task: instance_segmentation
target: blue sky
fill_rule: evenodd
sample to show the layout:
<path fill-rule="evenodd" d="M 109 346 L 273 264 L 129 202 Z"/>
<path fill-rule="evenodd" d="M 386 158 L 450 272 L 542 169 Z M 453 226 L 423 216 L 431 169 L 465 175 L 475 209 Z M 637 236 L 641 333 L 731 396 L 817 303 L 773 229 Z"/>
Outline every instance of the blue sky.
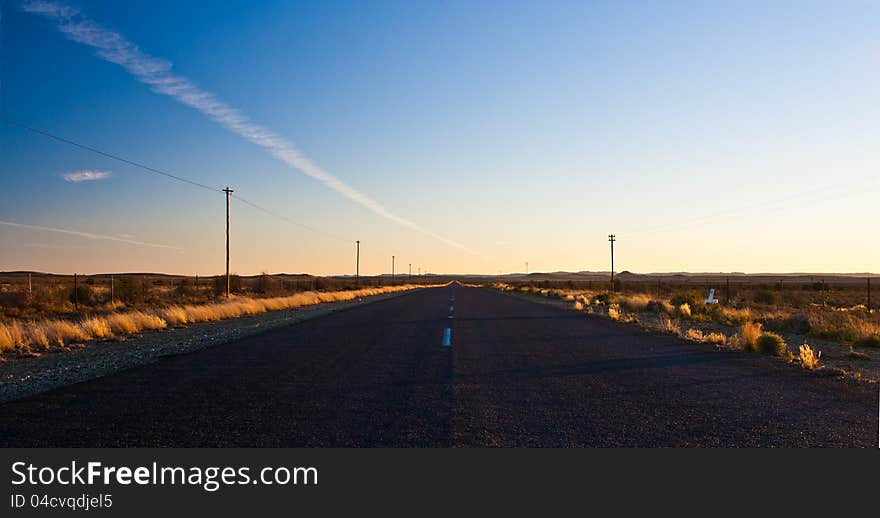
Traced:
<path fill-rule="evenodd" d="M 53 19 L 22 10 L 20 1 L 3 3 L 0 108 L 5 117 L 219 188 L 229 184 L 245 198 L 323 232 L 314 233 L 233 202 L 233 268 L 241 273 L 274 272 L 351 273 L 354 239 L 362 240 L 362 273 L 388 272 L 392 253 L 399 264 L 441 272 L 518 272 L 528 260 L 532 271 L 607 269 L 607 233 L 618 233 L 618 271 L 878 271 L 877 213 L 880 113 L 877 106 L 880 6 L 874 2 L 436 2 L 125 2 L 98 1 L 61 4 L 137 46 L 143 54 L 173 63 L 173 71 L 295 147 L 320 168 L 423 231 L 400 224 L 348 199 L 192 108 L 151 89 L 123 67 L 97 56 L 95 49 L 64 36 Z M 164 248 L 0 224 L 0 268 L 90 272 L 143 270 L 207 274 L 223 269 L 224 198 L 9 126 L 0 126 L 0 177 L 6 193 L 0 221 L 64 229 L 174 247 Z M 110 172 L 109 179 L 67 182 L 62 175 L 85 170 Z"/>

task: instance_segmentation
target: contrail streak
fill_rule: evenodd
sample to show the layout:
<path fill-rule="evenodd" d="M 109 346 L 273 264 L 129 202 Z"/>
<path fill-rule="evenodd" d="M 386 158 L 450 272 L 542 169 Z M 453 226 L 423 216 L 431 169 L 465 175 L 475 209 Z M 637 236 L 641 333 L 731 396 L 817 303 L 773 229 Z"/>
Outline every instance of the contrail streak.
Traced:
<path fill-rule="evenodd" d="M 8 221 L 0 220 L 0 225 L 35 230 L 53 232 L 96 240 L 103 240 L 119 242 L 133 245 L 167 249 L 182 251 L 184 248 L 170 245 L 159 244 L 112 236 L 72 230 L 45 226 L 27 224 Z"/>
<path fill-rule="evenodd" d="M 412 221 L 392 213 L 377 201 L 362 193 L 326 171 L 308 158 L 290 143 L 275 133 L 253 122 L 238 110 L 217 99 L 214 94 L 201 89 L 185 77 L 172 73 L 172 64 L 168 61 L 147 55 L 120 34 L 103 27 L 81 14 L 77 9 L 58 3 L 42 0 L 23 1 L 23 9 L 27 12 L 41 15 L 55 22 L 59 31 L 71 40 L 95 48 L 98 56 L 107 61 L 120 65 L 139 81 L 150 86 L 153 91 L 166 95 L 204 114 L 227 129 L 249 141 L 268 150 L 276 158 L 327 186 L 331 189 L 377 214 L 402 226 L 425 234 L 457 248 L 480 255 L 463 245 L 424 228 Z"/>

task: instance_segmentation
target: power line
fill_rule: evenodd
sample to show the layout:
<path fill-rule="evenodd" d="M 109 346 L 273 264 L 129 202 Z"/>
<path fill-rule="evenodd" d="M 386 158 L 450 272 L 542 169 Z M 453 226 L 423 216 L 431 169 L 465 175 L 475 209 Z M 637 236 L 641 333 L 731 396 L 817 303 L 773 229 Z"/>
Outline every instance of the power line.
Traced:
<path fill-rule="evenodd" d="M 57 135 L 12 120 L 2 119 L 3 124 L 20 128 L 39 135 L 89 151 L 117 161 L 197 187 L 219 193 L 224 193 L 223 189 L 216 188 L 164 171 L 122 157 L 108 152 L 103 151 Z M 231 195 L 231 197 L 253 208 L 272 216 L 315 233 L 324 235 L 342 241 L 350 241 L 333 234 L 309 226 L 298 222 L 267 208 L 250 201 L 238 195 Z"/>
<path fill-rule="evenodd" d="M 300 227 L 315 233 L 323 235 L 340 241 L 349 242 L 350 240 L 328 232 L 314 228 L 291 219 L 272 210 L 252 202 L 236 194 L 232 194 L 231 197 L 246 205 L 263 212 L 269 215 L 283 220 L 289 223 Z"/>
<path fill-rule="evenodd" d="M 135 162 L 107 152 L 55 135 L 48 132 L 25 125 L 14 121 L 3 119 L 4 124 L 21 128 L 31 132 L 37 134 L 86 150 L 154 173 L 182 182 L 201 188 L 216 192 L 223 192 L 222 190 L 191 180 Z"/>

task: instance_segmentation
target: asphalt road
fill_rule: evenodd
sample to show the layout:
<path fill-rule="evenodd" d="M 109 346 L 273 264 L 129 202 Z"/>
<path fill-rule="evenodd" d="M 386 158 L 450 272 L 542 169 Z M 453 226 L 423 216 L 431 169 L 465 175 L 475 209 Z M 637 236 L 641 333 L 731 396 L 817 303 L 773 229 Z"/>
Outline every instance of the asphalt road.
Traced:
<path fill-rule="evenodd" d="M 422 290 L 367 304 L 191 354 L 165 358 L 155 363 L 0 406 L 0 446 L 203 446 L 307 447 L 312 446 L 562 446 L 878 446 L 878 386 L 824 379 L 757 355 L 716 351 L 599 318 L 553 308 L 489 290 L 458 286 Z"/>

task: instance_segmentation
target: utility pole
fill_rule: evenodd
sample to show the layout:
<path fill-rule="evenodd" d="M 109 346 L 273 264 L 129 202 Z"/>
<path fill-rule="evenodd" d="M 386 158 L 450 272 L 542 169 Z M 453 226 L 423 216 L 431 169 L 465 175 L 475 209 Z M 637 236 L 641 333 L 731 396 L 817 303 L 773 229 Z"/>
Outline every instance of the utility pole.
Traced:
<path fill-rule="evenodd" d="M 869 314 L 870 314 L 871 306 L 871 277 L 867 278 L 867 309 Z"/>
<path fill-rule="evenodd" d="M 74 299 L 75 311 L 78 311 L 78 278 L 76 273 L 74 273 Z"/>
<path fill-rule="evenodd" d="M 113 275 L 111 275 L 110 282 L 110 292 L 111 304 L 113 304 L 115 299 L 115 292 L 114 288 L 115 288 L 114 284 L 115 284 Z"/>
<path fill-rule="evenodd" d="M 395 257 L 396 256 L 392 255 L 392 263 L 391 278 L 393 284 L 395 273 Z"/>
<path fill-rule="evenodd" d="M 356 242 L 356 283 L 359 284 L 359 246 L 360 242 L 358 239 Z"/>
<path fill-rule="evenodd" d="M 409 263 L 408 268 L 408 278 L 411 278 L 411 263 Z"/>
<path fill-rule="evenodd" d="M 608 239 L 610 243 L 611 249 L 611 292 L 614 292 L 614 243 L 616 240 L 616 236 L 613 234 L 609 234 Z"/>
<path fill-rule="evenodd" d="M 421 267 L 418 267 L 418 276 L 421 277 Z"/>
<path fill-rule="evenodd" d="M 222 190 L 226 193 L 226 298 L 230 298 L 230 289 L 231 285 L 230 280 L 230 206 L 229 199 L 232 192 L 235 192 L 227 186 L 227 187 Z"/>

